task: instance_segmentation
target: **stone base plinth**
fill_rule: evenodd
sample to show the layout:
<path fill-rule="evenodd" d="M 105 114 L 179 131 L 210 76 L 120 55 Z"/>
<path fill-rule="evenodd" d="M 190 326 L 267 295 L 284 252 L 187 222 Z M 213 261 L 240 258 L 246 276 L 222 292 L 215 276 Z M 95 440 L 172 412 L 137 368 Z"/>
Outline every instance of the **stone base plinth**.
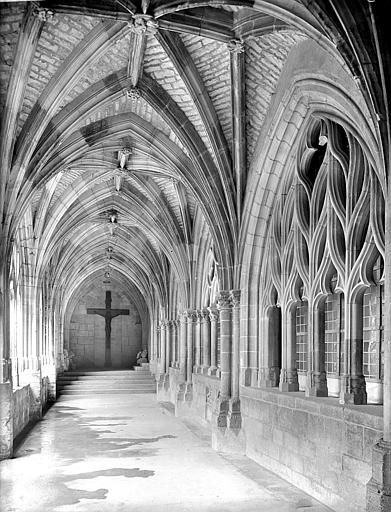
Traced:
<path fill-rule="evenodd" d="M 367 495 L 366 512 L 387 512 L 391 511 L 391 443 L 387 443 L 382 440 L 374 446 L 372 454 L 372 477 L 367 486 Z"/>
<path fill-rule="evenodd" d="M 212 446 L 215 450 L 224 452 L 245 455 L 245 439 L 244 434 L 241 428 L 242 422 L 240 410 L 240 401 L 231 401 L 219 399 L 215 405 L 214 413 L 212 419 Z"/>
<path fill-rule="evenodd" d="M 13 391 L 11 382 L 0 383 L 0 460 L 6 459 L 12 457 L 13 451 Z"/>

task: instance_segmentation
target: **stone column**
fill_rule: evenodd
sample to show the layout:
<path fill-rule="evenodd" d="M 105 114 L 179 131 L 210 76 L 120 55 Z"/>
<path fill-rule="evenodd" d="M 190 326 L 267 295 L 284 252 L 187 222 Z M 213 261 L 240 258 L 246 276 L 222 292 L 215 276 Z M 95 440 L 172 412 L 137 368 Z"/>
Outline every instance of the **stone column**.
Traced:
<path fill-rule="evenodd" d="M 358 405 L 367 404 L 367 397 L 365 379 L 363 372 L 363 316 L 362 299 L 355 298 L 355 299 L 345 303 L 345 339 L 346 343 L 350 348 L 350 375 L 346 375 L 345 379 L 341 380 L 340 404 L 350 403 Z"/>
<path fill-rule="evenodd" d="M 35 286 L 31 285 L 29 288 L 27 295 L 29 298 L 27 306 L 28 310 L 28 318 L 29 322 L 28 327 L 29 361 L 29 370 L 26 376 L 31 389 L 30 400 L 30 420 L 38 420 L 42 418 L 42 374 L 41 361 L 39 355 L 37 329 L 38 331 L 37 304 L 35 297 Z"/>
<path fill-rule="evenodd" d="M 230 297 L 232 306 L 232 363 L 231 386 L 231 397 L 228 414 L 228 425 L 230 429 L 240 429 L 241 425 L 240 400 L 239 399 L 239 383 L 240 351 L 240 290 L 233 290 Z"/>
<path fill-rule="evenodd" d="M 172 365 L 173 367 L 177 367 L 178 359 L 178 327 L 179 323 L 177 319 L 172 322 Z"/>
<path fill-rule="evenodd" d="M 187 318 L 185 313 L 181 313 L 179 320 L 179 381 L 177 389 L 177 401 L 183 401 L 185 396 L 186 383 L 187 369 Z"/>
<path fill-rule="evenodd" d="M 187 310 L 185 313 L 187 320 L 187 364 L 186 379 L 186 383 L 185 400 L 188 401 L 192 400 L 192 381 L 193 359 L 193 354 L 194 332 L 194 324 L 196 320 L 196 315 L 194 310 Z"/>
<path fill-rule="evenodd" d="M 261 321 L 261 329 L 260 331 L 262 336 L 259 354 L 259 366 L 258 385 L 261 387 L 276 387 L 279 385 L 280 371 L 280 361 L 281 342 L 282 338 L 281 333 L 281 308 L 276 306 L 272 306 L 267 308 Z"/>
<path fill-rule="evenodd" d="M 231 395 L 233 400 L 239 400 L 239 361 L 240 339 L 240 290 L 233 290 L 231 293 L 232 315 L 232 365 L 231 388 Z"/>
<path fill-rule="evenodd" d="M 202 314 L 200 310 L 196 310 L 195 315 L 196 319 L 195 324 L 195 362 L 193 370 L 194 370 L 194 373 L 199 373 L 201 370 L 201 328 Z"/>
<path fill-rule="evenodd" d="M 163 374 L 165 373 L 166 353 L 166 325 L 164 321 L 161 321 L 160 324 L 160 373 Z"/>
<path fill-rule="evenodd" d="M 202 373 L 206 375 L 211 365 L 210 350 L 211 333 L 210 326 L 210 320 L 208 310 L 204 309 L 202 311 L 202 340 L 203 352 L 202 369 Z"/>
<path fill-rule="evenodd" d="M 157 364 L 160 354 L 160 325 L 157 325 L 154 333 L 153 346 L 154 354 L 154 358 L 156 361 Z"/>
<path fill-rule="evenodd" d="M 187 373 L 187 319 L 185 314 L 181 314 L 179 322 L 179 373 L 181 382 L 185 382 Z"/>
<path fill-rule="evenodd" d="M 221 351 L 221 377 L 220 392 L 222 399 L 228 399 L 231 395 L 231 362 L 232 340 L 231 308 L 230 294 L 228 291 L 221 291 L 219 296 L 218 303 L 220 327 Z"/>
<path fill-rule="evenodd" d="M 218 330 L 217 324 L 219 316 L 218 309 L 209 307 L 208 309 L 210 322 L 210 352 L 211 358 L 210 363 L 210 367 L 208 371 L 208 375 L 216 375 L 217 369 L 217 340 Z"/>
<path fill-rule="evenodd" d="M 167 374 L 169 373 L 171 354 L 172 331 L 172 322 L 168 320 L 165 324 L 166 328 L 166 344 L 165 365 L 165 373 Z"/>
<path fill-rule="evenodd" d="M 295 309 L 292 307 L 287 307 L 281 312 L 283 313 L 282 322 L 282 346 L 283 350 L 282 357 L 282 367 L 279 387 L 281 391 L 298 391 L 299 389 L 298 378 L 296 366 L 296 342 L 295 344 L 296 334 Z"/>
<path fill-rule="evenodd" d="M 325 369 L 325 345 L 324 322 L 324 303 L 311 304 L 309 300 L 308 308 L 309 316 L 312 317 L 313 321 L 308 323 L 308 334 L 309 338 L 307 354 L 308 362 L 308 370 L 306 396 L 320 396 L 327 397 L 328 395 L 327 381 Z M 310 360 L 311 350 L 313 353 L 313 366 L 311 369 L 311 358 Z"/>
<path fill-rule="evenodd" d="M 384 343 L 384 348 L 383 407 L 383 438 L 374 446 L 372 454 L 372 477 L 367 486 L 367 512 L 385 512 L 391 510 L 391 187 L 389 186 L 388 196 L 386 200 L 385 231 L 385 303 L 384 318 L 385 322 Z"/>

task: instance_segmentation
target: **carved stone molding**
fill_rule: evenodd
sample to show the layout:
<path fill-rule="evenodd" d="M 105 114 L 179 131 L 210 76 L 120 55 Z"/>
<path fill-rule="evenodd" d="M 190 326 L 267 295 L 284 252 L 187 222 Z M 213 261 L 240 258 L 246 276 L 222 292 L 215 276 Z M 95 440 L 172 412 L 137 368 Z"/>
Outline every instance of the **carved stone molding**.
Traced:
<path fill-rule="evenodd" d="M 227 291 L 222 290 L 224 291 L 220 291 L 217 301 L 217 305 L 218 309 L 227 309 L 231 308 L 231 298 L 230 293 L 231 292 Z"/>
<path fill-rule="evenodd" d="M 126 169 L 126 165 L 129 157 L 132 153 L 132 152 L 131 148 L 125 147 L 122 148 L 122 149 L 118 151 L 118 154 L 119 168 L 122 170 Z"/>
<path fill-rule="evenodd" d="M 233 290 L 230 292 L 230 296 L 231 302 L 233 307 L 237 307 L 240 306 L 240 301 L 241 291 L 239 290 Z"/>
<path fill-rule="evenodd" d="M 38 7 L 39 6 L 35 7 L 32 14 L 39 19 L 44 22 L 46 22 L 52 20 L 54 16 L 54 12 L 51 10 L 46 8 Z"/>
<path fill-rule="evenodd" d="M 210 322 L 215 322 L 217 321 L 219 316 L 219 312 L 216 308 L 208 307 L 207 309 L 209 316 Z"/>
<path fill-rule="evenodd" d="M 187 310 L 183 313 L 188 322 L 195 322 L 197 318 L 197 312 L 194 310 Z"/>
<path fill-rule="evenodd" d="M 130 99 L 134 100 L 138 100 L 141 96 L 141 92 L 139 88 L 132 86 L 130 86 L 126 91 L 126 96 Z"/>
<path fill-rule="evenodd" d="M 235 39 L 231 39 L 227 44 L 227 48 L 231 54 L 232 53 L 237 54 L 244 53 L 245 49 L 244 42 L 240 40 Z"/>
<path fill-rule="evenodd" d="M 144 14 L 135 14 L 132 18 L 128 23 L 128 25 L 131 31 L 132 32 L 138 35 L 149 34 L 153 35 L 157 32 L 158 28 L 158 23 L 152 16 Z"/>

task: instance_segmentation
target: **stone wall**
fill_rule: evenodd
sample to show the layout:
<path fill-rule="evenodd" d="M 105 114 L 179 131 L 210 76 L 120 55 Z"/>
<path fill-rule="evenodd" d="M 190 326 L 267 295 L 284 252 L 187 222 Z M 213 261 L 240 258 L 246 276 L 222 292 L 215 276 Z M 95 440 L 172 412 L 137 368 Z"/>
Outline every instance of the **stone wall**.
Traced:
<path fill-rule="evenodd" d="M 19 435 L 28 424 L 30 420 L 30 394 L 31 392 L 29 384 L 20 388 L 16 389 L 13 393 L 13 436 L 14 438 Z"/>
<path fill-rule="evenodd" d="M 95 314 L 87 314 L 87 308 L 105 308 L 105 291 L 98 287 L 92 289 L 81 298 L 75 308 L 71 317 L 69 335 L 69 348 L 74 354 L 73 363 L 76 368 L 99 368 L 104 367 L 105 359 L 105 318 Z M 135 305 L 120 291 L 112 291 L 112 308 L 129 310 L 129 315 L 120 315 L 111 320 L 111 355 L 113 367 L 121 368 L 128 368 L 136 364 L 136 357 L 142 346 L 142 333 L 140 315 Z"/>
<path fill-rule="evenodd" d="M 371 476 L 371 462 L 372 448 L 381 436 L 382 423 L 381 406 L 343 406 L 338 404 L 338 400 L 333 398 L 306 398 L 300 393 L 283 394 L 277 391 L 248 388 L 242 388 L 241 406 L 247 456 L 308 492 L 329 505 L 334 509 L 346 512 L 360 512 L 365 510 L 366 485 Z"/>

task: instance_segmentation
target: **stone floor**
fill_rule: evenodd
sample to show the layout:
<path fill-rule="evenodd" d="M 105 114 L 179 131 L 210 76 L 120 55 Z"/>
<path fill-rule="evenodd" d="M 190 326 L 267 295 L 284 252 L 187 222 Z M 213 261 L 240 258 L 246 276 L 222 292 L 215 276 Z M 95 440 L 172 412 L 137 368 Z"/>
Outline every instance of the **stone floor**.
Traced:
<path fill-rule="evenodd" d="M 200 425 L 175 418 L 169 408 L 157 403 L 154 395 L 97 395 L 93 398 L 63 397 L 47 412 L 42 422 L 37 424 L 18 448 L 13 459 L 1 462 L 1 512 L 148 512 L 191 512 L 256 512 L 325 512 L 330 510 L 293 486 L 244 457 L 219 454 L 211 449 L 207 431 Z"/>

